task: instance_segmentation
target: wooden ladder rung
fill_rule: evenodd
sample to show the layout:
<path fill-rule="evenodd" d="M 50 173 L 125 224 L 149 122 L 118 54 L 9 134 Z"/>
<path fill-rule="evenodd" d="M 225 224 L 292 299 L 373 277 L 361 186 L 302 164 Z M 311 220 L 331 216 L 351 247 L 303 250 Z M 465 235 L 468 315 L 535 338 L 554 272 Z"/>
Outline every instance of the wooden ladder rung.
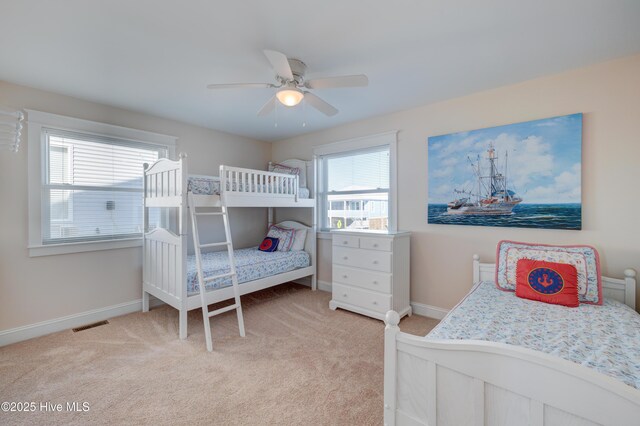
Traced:
<path fill-rule="evenodd" d="M 208 317 L 210 318 L 216 315 L 217 315 L 230 311 L 239 307 L 240 306 L 236 304 L 232 304 L 232 305 L 227 306 L 208 313 Z"/>
<path fill-rule="evenodd" d="M 225 214 L 222 212 L 194 212 L 194 215 L 198 216 L 215 215 L 219 216 Z"/>
<path fill-rule="evenodd" d="M 201 248 L 217 247 L 222 246 L 229 246 L 230 244 L 230 242 L 226 241 L 225 242 L 221 242 L 202 244 L 198 246 Z"/>
<path fill-rule="evenodd" d="M 208 282 L 221 278 L 229 277 L 233 275 L 235 275 L 235 273 L 230 272 L 228 273 L 217 275 L 206 277 L 203 278 L 204 283 Z"/>

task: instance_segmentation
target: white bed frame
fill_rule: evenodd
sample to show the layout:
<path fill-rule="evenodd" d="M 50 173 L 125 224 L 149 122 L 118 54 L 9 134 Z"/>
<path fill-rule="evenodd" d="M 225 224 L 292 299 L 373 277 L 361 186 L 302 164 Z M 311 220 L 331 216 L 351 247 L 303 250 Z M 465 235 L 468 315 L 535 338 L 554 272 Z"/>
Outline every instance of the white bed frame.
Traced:
<path fill-rule="evenodd" d="M 521 347 L 495 342 L 469 340 L 431 340 L 401 332 L 398 327 L 399 317 L 395 311 L 389 311 L 386 316 L 384 375 L 384 424 L 389 425 L 427 425 L 431 426 L 490 425 L 617 425 L 640 425 L 640 391 L 601 373 L 555 356 Z M 618 300 L 635 309 L 636 275 L 634 270 L 626 269 L 624 279 L 603 278 L 603 290 L 606 297 Z M 495 265 L 480 263 L 477 254 L 473 261 L 473 281 L 494 280 Z"/>
<path fill-rule="evenodd" d="M 188 172 L 186 155 L 181 153 L 179 159 L 175 161 L 163 158 L 144 169 L 144 223 L 143 250 L 143 312 L 149 311 L 149 294 L 179 310 L 179 337 L 184 340 L 187 336 L 187 311 L 203 307 L 199 294 L 188 296 L 187 291 L 188 205 Z M 298 199 L 298 176 L 222 165 L 220 169 L 221 195 L 205 195 L 191 194 L 195 207 L 269 207 L 269 225 L 273 224 L 273 207 L 303 207 L 312 209 L 312 227 L 291 221 L 280 222 L 280 225 L 297 229 L 308 228 L 305 247 L 311 258 L 311 266 L 244 283 L 239 286 L 242 295 L 306 277 L 311 277 L 311 288 L 316 291 L 316 225 L 315 202 L 314 198 Z M 148 207 L 177 208 L 177 234 L 163 228 L 155 228 L 147 233 Z M 233 287 L 206 291 L 207 305 L 234 298 Z M 308 161 L 307 169 L 313 165 Z"/>

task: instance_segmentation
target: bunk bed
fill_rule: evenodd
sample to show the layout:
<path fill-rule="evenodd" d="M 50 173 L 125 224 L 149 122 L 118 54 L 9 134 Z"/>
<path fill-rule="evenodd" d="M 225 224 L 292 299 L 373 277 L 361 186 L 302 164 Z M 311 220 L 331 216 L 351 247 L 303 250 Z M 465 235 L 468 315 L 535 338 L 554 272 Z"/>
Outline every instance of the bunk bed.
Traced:
<path fill-rule="evenodd" d="M 143 311 L 148 311 L 150 294 L 179 311 L 179 338 L 187 338 L 187 311 L 203 308 L 207 346 L 211 351 L 211 340 L 208 320 L 211 316 L 237 308 L 240 334 L 245 336 L 239 296 L 284 283 L 310 277 L 312 290 L 316 290 L 316 249 L 315 202 L 306 188 L 300 186 L 301 176 L 220 165 L 219 176 L 188 176 L 187 155 L 181 153 L 177 161 L 163 158 L 151 165 L 145 165 L 144 175 L 143 234 Z M 307 229 L 303 251 L 264 253 L 254 248 L 233 250 L 228 221 L 228 207 L 264 207 L 269 209 L 269 226 L 273 225 L 275 207 L 310 208 L 311 226 L 292 221 L 280 222 L 279 226 L 298 230 Z M 222 216 L 224 220 L 226 240 L 222 242 L 199 244 L 196 215 Z M 163 208 L 162 226 L 150 227 L 149 222 L 150 208 Z M 195 254 L 188 254 L 188 217 L 191 212 Z M 235 304 L 209 313 L 208 305 L 233 298 L 237 299 Z M 299 160 L 290 160 L 304 165 L 302 172 L 312 177 L 312 163 Z M 200 248 L 213 248 L 217 246 L 228 250 L 228 262 L 225 253 L 218 251 L 202 253 Z M 204 208 L 207 212 L 197 212 Z M 200 292 L 203 285 L 206 291 Z"/>

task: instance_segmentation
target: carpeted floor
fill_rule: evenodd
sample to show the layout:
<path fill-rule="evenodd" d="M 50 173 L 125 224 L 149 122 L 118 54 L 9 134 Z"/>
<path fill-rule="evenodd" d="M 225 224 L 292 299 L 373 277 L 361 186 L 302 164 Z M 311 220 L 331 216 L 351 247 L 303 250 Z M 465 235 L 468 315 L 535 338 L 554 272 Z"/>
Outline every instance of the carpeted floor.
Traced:
<path fill-rule="evenodd" d="M 168 307 L 157 308 L 146 314 L 137 313 L 111 319 L 109 324 L 76 333 L 67 331 L 0 348 L 0 401 L 35 402 L 38 406 L 37 412 L 19 413 L 0 412 L 0 424 L 195 424 L 382 425 L 383 401 L 383 322 L 341 310 L 331 311 L 328 307 L 330 294 L 294 284 L 286 284 L 242 297 L 247 337 L 238 337 L 235 311 L 213 318 L 214 353 L 208 353 L 205 348 L 201 310 L 189 312 L 189 337 L 184 342 L 178 339 L 177 311 Z M 438 321 L 413 315 L 400 323 L 402 331 L 424 336 Z M 61 403 L 66 411 L 66 402 L 87 402 L 90 410 L 76 413 L 40 411 L 40 403 Z"/>

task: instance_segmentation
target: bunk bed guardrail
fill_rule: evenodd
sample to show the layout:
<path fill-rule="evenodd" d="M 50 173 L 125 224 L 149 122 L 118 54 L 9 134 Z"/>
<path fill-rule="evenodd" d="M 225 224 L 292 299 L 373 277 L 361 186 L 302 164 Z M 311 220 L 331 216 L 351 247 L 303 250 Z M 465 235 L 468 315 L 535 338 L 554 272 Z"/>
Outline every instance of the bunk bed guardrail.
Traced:
<path fill-rule="evenodd" d="M 294 197 L 295 201 L 298 201 L 299 178 L 297 175 L 290 175 L 279 173 L 249 169 L 220 165 L 220 182 L 221 196 L 230 193 L 239 193 L 246 195 L 281 197 Z"/>

